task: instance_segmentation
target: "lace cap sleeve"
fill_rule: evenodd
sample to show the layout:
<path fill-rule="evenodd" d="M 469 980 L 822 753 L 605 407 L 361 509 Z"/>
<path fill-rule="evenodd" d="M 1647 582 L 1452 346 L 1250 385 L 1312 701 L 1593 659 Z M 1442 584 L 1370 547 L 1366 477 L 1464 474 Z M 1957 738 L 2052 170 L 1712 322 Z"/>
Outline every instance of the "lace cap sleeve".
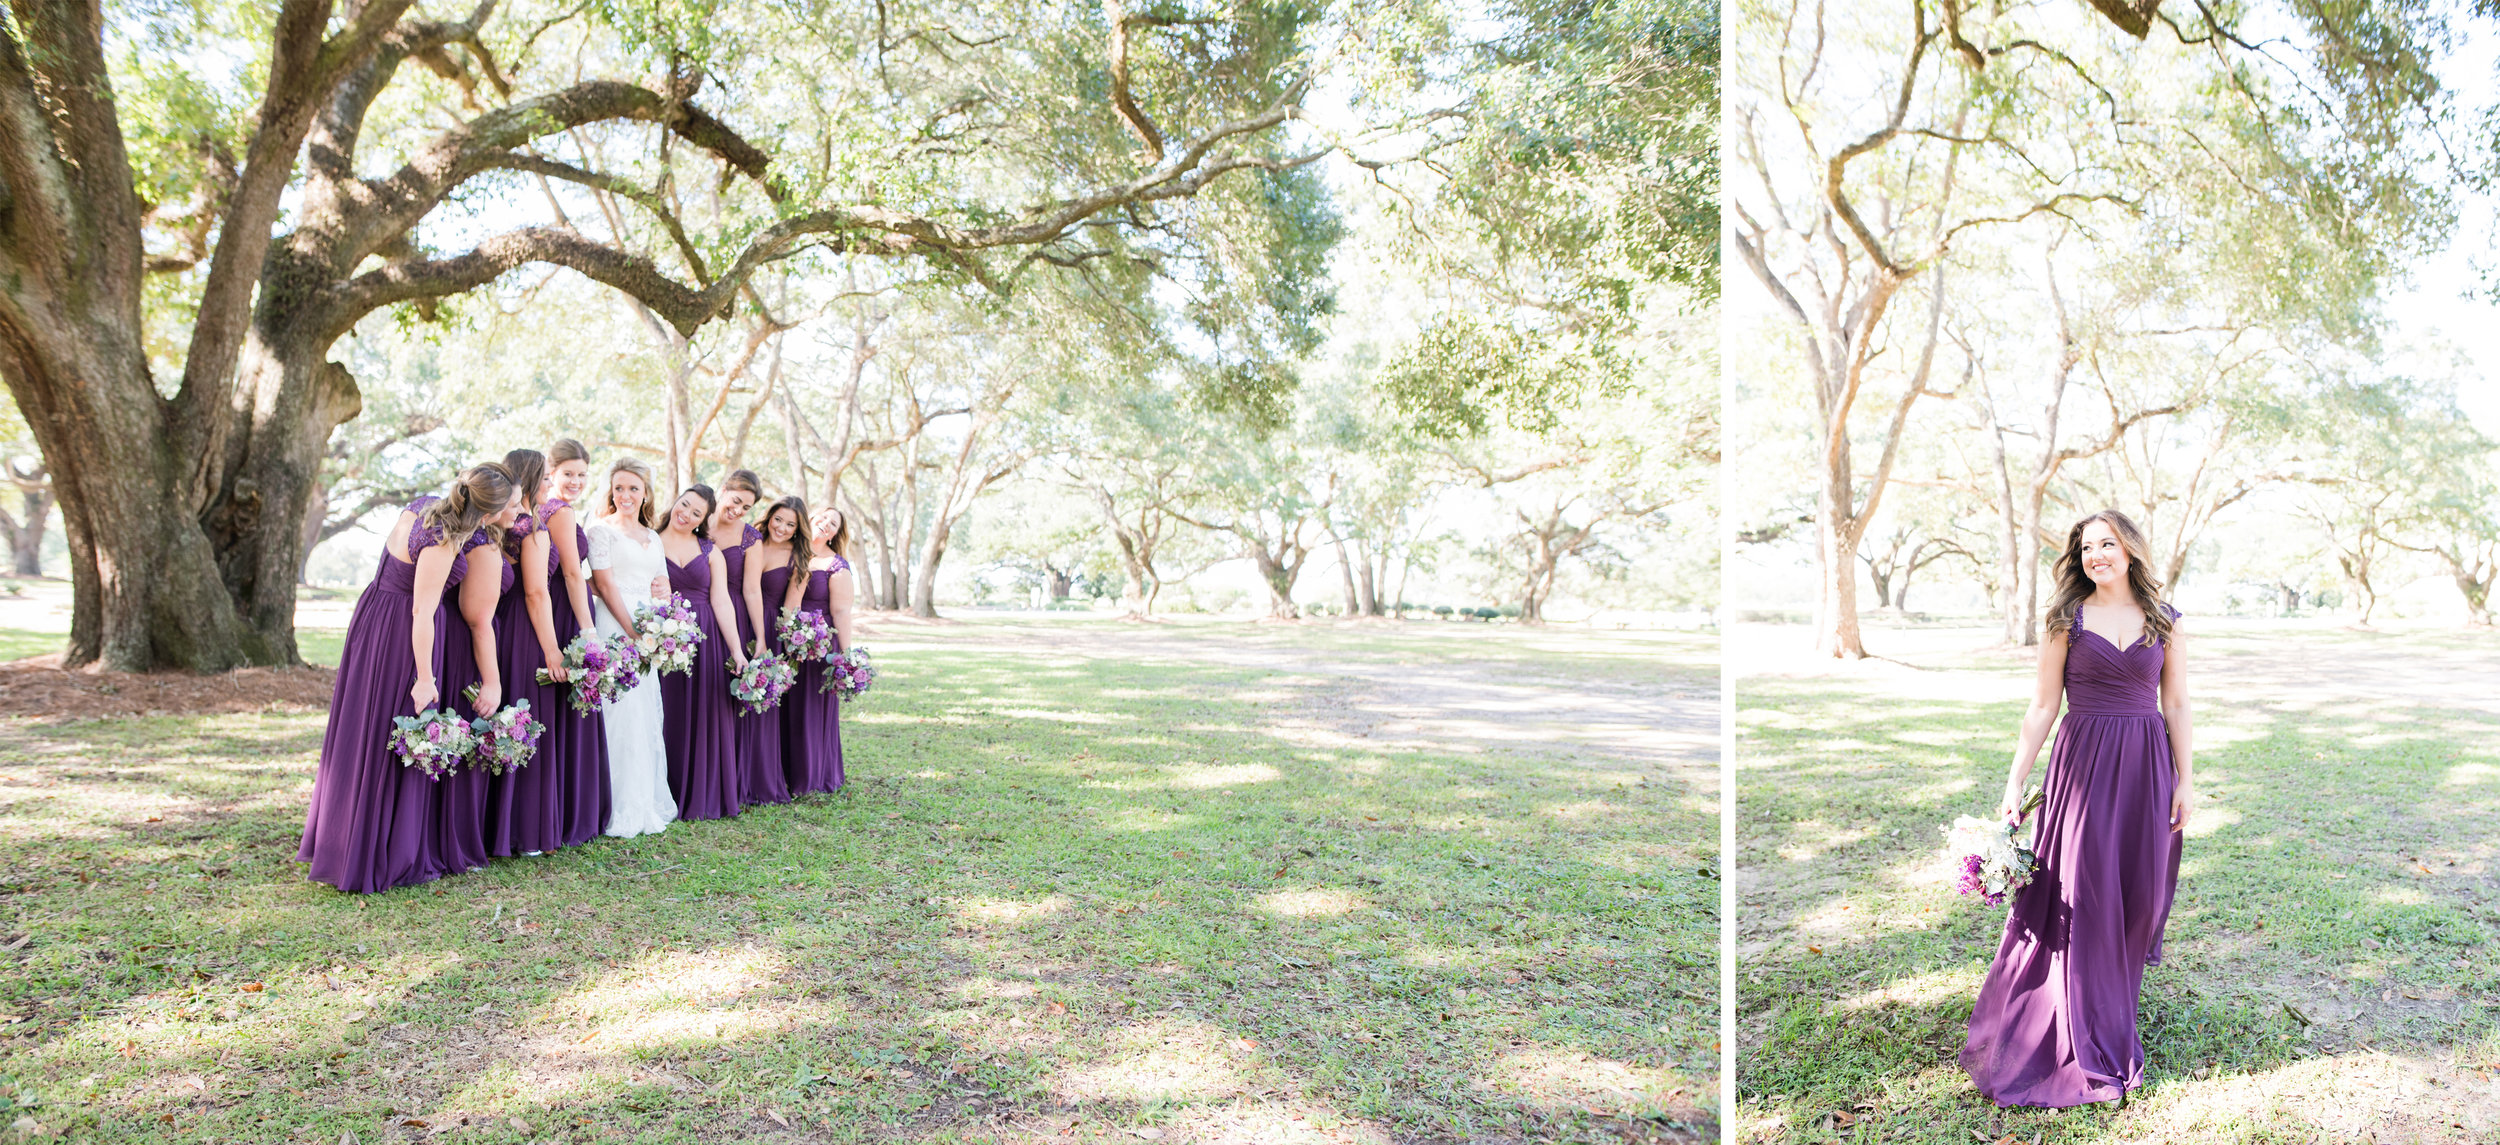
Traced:
<path fill-rule="evenodd" d="M 829 557 L 831 563 L 827 567 L 825 571 L 832 573 L 849 571 L 851 567 L 848 561 L 839 554 L 834 554 Z"/>
<path fill-rule="evenodd" d="M 458 555 L 465 559 L 471 552 L 480 548 L 492 548 L 500 557 L 503 551 L 496 543 L 497 537 L 495 531 L 481 526 L 472 532 L 468 538 L 459 546 Z"/>
<path fill-rule="evenodd" d="M 588 546 L 588 567 L 593 570 L 606 570 L 615 566 L 615 547 L 618 538 L 614 529 L 604 525 L 591 527 L 587 532 Z"/>
<path fill-rule="evenodd" d="M 743 524 L 742 529 L 740 547 L 750 547 L 764 539 L 762 532 L 752 524 Z"/>
<path fill-rule="evenodd" d="M 407 535 L 406 546 L 409 554 L 412 559 L 424 549 L 431 547 L 442 540 L 440 531 L 426 522 L 426 509 L 441 498 L 428 494 L 414 499 L 406 506 L 406 510 L 416 515 Z"/>

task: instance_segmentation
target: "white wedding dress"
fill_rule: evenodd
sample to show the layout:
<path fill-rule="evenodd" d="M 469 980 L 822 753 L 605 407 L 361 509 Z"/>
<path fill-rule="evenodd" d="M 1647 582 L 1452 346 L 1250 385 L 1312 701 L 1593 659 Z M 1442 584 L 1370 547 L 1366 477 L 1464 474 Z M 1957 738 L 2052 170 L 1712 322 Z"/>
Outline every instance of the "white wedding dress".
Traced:
<path fill-rule="evenodd" d="M 611 809 L 605 835 L 627 837 L 661 832 L 678 814 L 667 780 L 663 743 L 663 708 L 657 674 L 650 674 L 603 709 L 611 792 Z M 639 543 L 612 524 L 600 522 L 588 528 L 589 570 L 605 570 L 629 609 L 648 601 L 653 579 L 666 576 L 664 549 L 656 533 L 645 530 Z M 624 631 L 595 589 L 592 593 L 595 628 L 602 637 L 614 638 Z"/>

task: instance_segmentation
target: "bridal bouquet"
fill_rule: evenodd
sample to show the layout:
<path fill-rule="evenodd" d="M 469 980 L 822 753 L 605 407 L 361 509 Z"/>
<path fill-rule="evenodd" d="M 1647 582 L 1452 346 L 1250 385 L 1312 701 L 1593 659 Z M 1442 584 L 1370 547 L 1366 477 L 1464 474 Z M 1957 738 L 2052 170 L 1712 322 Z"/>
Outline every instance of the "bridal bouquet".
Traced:
<path fill-rule="evenodd" d="M 498 776 L 525 765 L 534 757 L 544 726 L 531 714 L 529 700 L 519 699 L 493 713 L 472 722 L 475 743 L 471 757 L 474 766 Z"/>
<path fill-rule="evenodd" d="M 439 780 L 452 772 L 472 751 L 475 740 L 470 724 L 445 708 L 433 707 L 414 715 L 397 717 L 387 744 L 404 766 L 417 768 L 432 779 Z"/>
<path fill-rule="evenodd" d="M 824 682 L 819 691 L 835 691 L 844 699 L 853 699 L 867 692 L 877 673 L 865 648 L 855 647 L 826 661 Z"/>
<path fill-rule="evenodd" d="M 571 689 L 570 704 L 582 715 L 593 714 L 640 682 L 639 656 L 631 644 L 620 636 L 611 641 L 602 639 L 591 631 L 583 631 L 562 651 Z M 552 686 L 555 682 L 545 668 L 537 670 L 536 681 L 540 686 Z"/>
<path fill-rule="evenodd" d="M 784 650 L 791 659 L 803 661 L 829 661 L 837 655 L 837 634 L 823 613 L 815 610 L 785 610 L 779 619 L 777 629 Z"/>
<path fill-rule="evenodd" d="M 2022 803 L 2015 823 L 1964 816 L 1958 817 L 1950 827 L 1939 828 L 1948 836 L 1947 852 L 1953 859 L 1957 892 L 1979 896 L 1992 905 L 2002 904 L 2008 894 L 2029 884 L 2038 865 L 2035 851 L 2014 841 L 2022 819 L 2042 803 L 2044 795 L 2036 790 Z"/>
<path fill-rule="evenodd" d="M 772 652 L 748 659 L 745 668 L 733 676 L 729 690 L 748 715 L 758 715 L 776 706 L 784 695 L 797 681 L 797 671 L 786 659 Z"/>
<path fill-rule="evenodd" d="M 657 602 L 635 606 L 635 626 L 640 638 L 640 651 L 646 669 L 655 674 L 681 674 L 690 672 L 703 637 L 691 605 L 681 594 L 671 593 L 664 603 Z"/>

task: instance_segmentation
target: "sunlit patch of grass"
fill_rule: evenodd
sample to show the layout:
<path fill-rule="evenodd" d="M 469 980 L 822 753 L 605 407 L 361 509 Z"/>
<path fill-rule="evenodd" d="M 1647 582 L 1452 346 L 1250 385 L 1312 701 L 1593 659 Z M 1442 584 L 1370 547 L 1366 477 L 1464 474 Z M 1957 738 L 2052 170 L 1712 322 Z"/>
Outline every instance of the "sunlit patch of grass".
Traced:
<path fill-rule="evenodd" d="M 2500 793 L 2454 784 L 2460 758 L 2488 758 L 2493 723 L 2473 714 L 2438 711 L 2356 718 L 2228 695 L 2200 697 L 2198 771 L 2206 803 L 2191 826 L 2163 962 L 2147 973 L 2140 1027 L 2148 1053 L 2147 1084 L 2126 1109 L 1999 1110 L 1980 1097 L 1956 1063 L 1975 991 L 2002 929 L 2005 911 L 1954 894 L 1945 875 L 1938 827 L 1957 814 L 1983 814 L 2001 784 L 2019 702 L 1887 702 L 1887 680 L 1867 678 L 1739 681 L 1739 1109 L 1731 1127 L 1739 1139 L 1789 1142 L 2026 1140 L 2268 1142 L 2348 1139 L 2374 1126 L 2384 1139 L 2469 1142 L 2500 1134 L 2500 1056 L 2488 1050 L 2500 1025 L 2500 897 L 2491 889 L 2500 838 Z M 2025 664 L 1966 664 L 2016 677 Z M 2375 1126 L 2344 1117 L 2373 1109 Z"/>
<path fill-rule="evenodd" d="M 292 859 L 323 725 L 318 713 L 0 724 L 0 1092 L 6 1109 L 82 1141 L 385 1141 L 455 1127 L 453 1141 L 994 1140 L 1046 1125 L 1095 1139 L 1149 1125 L 1204 1141 L 1593 1139 L 1646 1100 L 1684 1116 L 1715 1082 L 1716 819 L 1681 781 L 1539 754 L 1384 746 L 1305 752 L 1265 731 L 1341 682 L 1324 674 L 1267 672 L 1229 644 L 1205 660 L 1000 652 L 973 626 L 881 644 L 879 691 L 845 715 L 851 786 L 840 794 L 490 867 L 486 872 L 358 899 L 307 883 Z M 1385 634 L 1370 644 L 1319 631 L 1313 648 L 1394 661 L 1408 644 L 1482 663 L 1502 654 Z M 1305 637 L 1256 629 L 1253 650 Z"/>

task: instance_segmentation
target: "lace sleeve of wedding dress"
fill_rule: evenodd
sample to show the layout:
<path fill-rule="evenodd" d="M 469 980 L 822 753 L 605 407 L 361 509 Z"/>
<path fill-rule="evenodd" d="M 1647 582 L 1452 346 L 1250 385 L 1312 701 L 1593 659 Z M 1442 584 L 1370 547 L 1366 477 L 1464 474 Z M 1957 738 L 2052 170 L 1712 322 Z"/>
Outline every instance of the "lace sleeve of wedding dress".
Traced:
<path fill-rule="evenodd" d="M 586 565 L 589 570 L 606 570 L 614 567 L 616 534 L 611 527 L 602 524 L 592 526 L 587 532 L 589 552 Z"/>

